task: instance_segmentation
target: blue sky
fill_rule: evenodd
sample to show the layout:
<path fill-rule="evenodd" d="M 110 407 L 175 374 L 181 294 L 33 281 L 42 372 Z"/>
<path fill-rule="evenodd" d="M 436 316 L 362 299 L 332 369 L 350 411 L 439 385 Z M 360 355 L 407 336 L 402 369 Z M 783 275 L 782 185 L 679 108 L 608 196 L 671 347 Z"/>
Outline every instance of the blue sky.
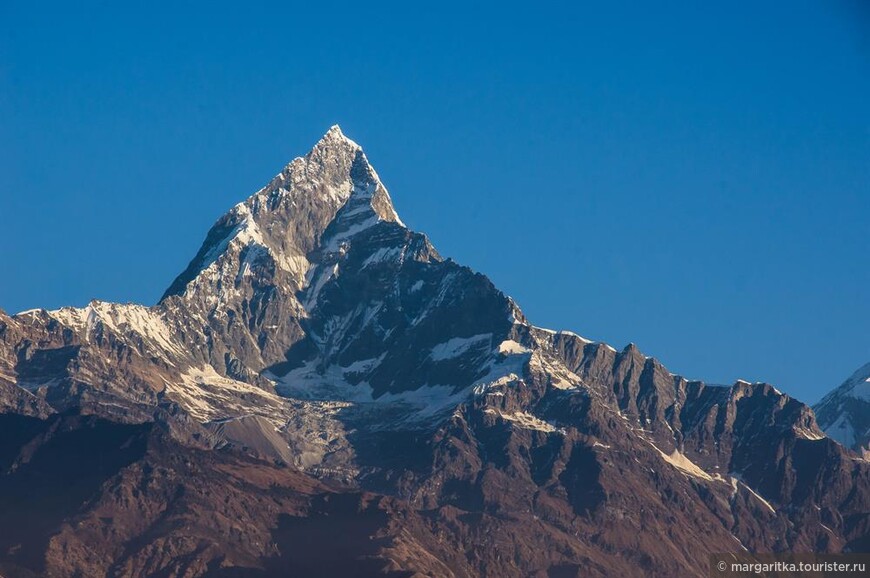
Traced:
<path fill-rule="evenodd" d="M 442 253 L 487 274 L 518 302 L 537 325 L 573 330 L 620 347 L 632 341 L 676 372 L 714 382 L 765 380 L 810 403 L 870 358 L 870 233 L 870 9 L 860 0 L 785 2 L 604 2 L 475 4 L 453 3 L 228 3 L 3 2 L 0 6 L 0 261 L 0 307 L 11 312 L 39 306 L 84 305 L 92 298 L 153 303 L 196 251 L 210 225 L 224 211 L 259 188 L 290 159 L 303 153 L 334 123 L 363 145 L 408 225 L 429 234 Z"/>

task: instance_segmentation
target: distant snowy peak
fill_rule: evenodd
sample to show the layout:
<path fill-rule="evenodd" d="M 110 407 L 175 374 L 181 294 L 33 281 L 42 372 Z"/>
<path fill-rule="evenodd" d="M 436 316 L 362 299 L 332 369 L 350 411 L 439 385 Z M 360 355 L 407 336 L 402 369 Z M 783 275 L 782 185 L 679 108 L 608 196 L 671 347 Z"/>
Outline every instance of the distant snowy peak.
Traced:
<path fill-rule="evenodd" d="M 870 403 L 870 362 L 855 372 L 844 384 L 845 394 L 852 398 L 861 400 Z"/>
<path fill-rule="evenodd" d="M 858 451 L 870 453 L 870 362 L 857 370 L 846 381 L 823 398 L 814 408 L 819 424 L 828 436 L 845 446 Z"/>

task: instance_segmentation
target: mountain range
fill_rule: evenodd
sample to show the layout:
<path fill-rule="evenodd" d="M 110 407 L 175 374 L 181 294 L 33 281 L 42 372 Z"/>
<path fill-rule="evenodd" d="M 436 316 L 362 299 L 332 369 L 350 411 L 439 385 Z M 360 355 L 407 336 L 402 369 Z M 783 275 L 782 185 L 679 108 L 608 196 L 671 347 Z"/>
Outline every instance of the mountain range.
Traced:
<path fill-rule="evenodd" d="M 314 147 L 215 222 L 195 256 L 154 307 L 93 301 L 84 307 L 0 315 L 0 575 L 7 577 L 262 577 L 271 576 L 510 577 L 707 576 L 708 554 L 716 552 L 870 552 L 870 459 L 854 448 L 866 443 L 867 423 L 839 417 L 853 404 L 866 404 L 867 372 L 860 372 L 813 409 L 767 384 L 738 381 L 727 388 L 684 379 L 631 344 L 620 350 L 575 334 L 536 327 L 487 277 L 440 255 L 426 235 L 407 229 L 364 151 L 335 126 Z"/>

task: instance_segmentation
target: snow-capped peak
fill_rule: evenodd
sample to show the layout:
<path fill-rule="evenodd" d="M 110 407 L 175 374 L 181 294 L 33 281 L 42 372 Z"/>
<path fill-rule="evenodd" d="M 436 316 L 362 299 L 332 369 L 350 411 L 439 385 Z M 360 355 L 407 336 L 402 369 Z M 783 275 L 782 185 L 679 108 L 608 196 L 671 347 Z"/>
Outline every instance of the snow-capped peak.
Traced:
<path fill-rule="evenodd" d="M 173 283 L 163 297 L 184 294 L 191 283 L 204 275 L 205 285 L 213 285 L 212 280 L 228 280 L 237 278 L 239 261 L 245 248 L 252 247 L 244 256 L 265 255 L 266 271 L 273 262 L 276 269 L 287 272 L 300 286 L 310 265 L 311 253 L 335 241 L 336 233 L 345 236 L 383 220 L 403 225 L 393 207 L 389 194 L 359 145 L 344 135 L 338 125 L 333 125 L 307 154 L 292 161 L 265 186 L 224 215 L 212 228 L 200 250 L 183 273 Z"/>
<path fill-rule="evenodd" d="M 850 397 L 870 402 L 870 362 L 859 369 L 847 380 L 843 386 L 846 394 Z"/>
<path fill-rule="evenodd" d="M 842 384 L 824 397 L 814 408 L 819 424 L 828 436 L 846 446 L 859 451 L 870 451 L 870 362 L 857 370 Z"/>
<path fill-rule="evenodd" d="M 346 146 L 348 146 L 360 150 L 363 148 L 343 133 L 339 125 L 337 124 L 331 126 L 321 139 L 314 147 L 315 149 L 321 146 L 325 146 L 329 143 L 341 143 Z"/>

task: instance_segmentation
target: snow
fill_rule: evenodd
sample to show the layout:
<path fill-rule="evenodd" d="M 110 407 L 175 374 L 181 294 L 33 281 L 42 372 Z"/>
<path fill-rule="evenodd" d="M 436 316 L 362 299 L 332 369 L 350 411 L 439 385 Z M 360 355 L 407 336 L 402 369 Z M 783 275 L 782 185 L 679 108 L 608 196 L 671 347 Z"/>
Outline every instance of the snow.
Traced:
<path fill-rule="evenodd" d="M 504 419 L 513 423 L 524 429 L 536 430 L 548 433 L 558 432 L 565 433 L 562 429 L 557 427 L 553 424 L 545 421 L 527 412 L 522 412 L 504 413 L 492 408 L 488 408 L 484 410 L 486 414 L 497 415 Z"/>
<path fill-rule="evenodd" d="M 731 535 L 731 536 L 739 545 L 743 551 L 750 551 L 746 547 L 741 540 L 732 534 Z"/>
<path fill-rule="evenodd" d="M 332 267 L 314 266 L 307 272 L 305 284 L 306 289 L 304 307 L 307 310 L 311 310 L 316 303 L 320 292 L 327 282 L 336 276 L 339 271 L 339 264 L 335 263 Z"/>
<path fill-rule="evenodd" d="M 283 425 L 285 412 L 284 400 L 278 396 L 250 384 L 221 376 L 210 364 L 199 368 L 192 368 L 182 373 L 180 381 L 169 381 L 164 378 L 167 397 L 177 402 L 197 420 L 203 422 L 248 414 L 253 411 L 269 420 L 277 426 Z"/>
<path fill-rule="evenodd" d="M 220 252 L 224 252 L 229 244 L 235 242 L 242 248 L 254 247 L 259 248 L 259 252 L 253 252 L 254 256 L 260 252 L 264 252 L 272 257 L 279 268 L 292 274 L 299 279 L 309 266 L 308 260 L 303 255 L 282 251 L 273 251 L 265 239 L 251 212 L 245 204 L 241 203 L 233 209 L 244 219 L 230 235 L 230 239 L 223 246 Z M 205 262 L 210 262 L 218 257 L 208 257 Z M 209 255 L 216 250 L 214 248 Z M 217 249 L 221 248 L 220 244 Z"/>
<path fill-rule="evenodd" d="M 165 350 L 181 355 L 185 354 L 181 347 L 170 339 L 171 332 L 161 316 L 149 308 L 137 305 L 120 306 L 122 313 L 118 323 L 126 327 L 153 342 Z M 104 319 L 108 316 L 103 315 Z"/>
<path fill-rule="evenodd" d="M 517 354 L 502 354 L 492 357 L 484 367 L 486 374 L 475 381 L 471 386 L 471 390 L 475 396 L 490 394 L 492 389 L 504 387 L 514 383 L 522 383 L 520 376 L 524 371 L 525 366 L 532 356 L 523 351 Z M 507 341 L 500 344 L 516 342 Z M 501 353 L 501 346 L 498 351 Z"/>
<path fill-rule="evenodd" d="M 222 241 L 212 246 L 202 259 L 202 267 L 206 268 L 220 258 L 234 241 L 242 247 L 252 244 L 265 245 L 262 235 L 248 207 L 245 203 L 239 203 L 233 207 L 230 212 L 237 222 L 232 230 L 226 235 Z"/>
<path fill-rule="evenodd" d="M 489 342 L 492 337 L 492 333 L 487 333 L 465 338 L 454 338 L 433 347 L 430 354 L 430 358 L 434 361 L 442 361 L 459 357 L 469 351 L 481 348 L 484 342 Z"/>
<path fill-rule="evenodd" d="M 413 293 L 419 290 L 423 287 L 424 283 L 422 280 L 418 280 L 409 288 L 409 292 Z"/>
<path fill-rule="evenodd" d="M 856 371 L 846 382 L 842 387 L 846 387 L 846 396 L 870 403 L 870 364 L 867 364 Z"/>
<path fill-rule="evenodd" d="M 557 334 L 570 336 L 576 338 L 585 343 L 592 343 L 592 341 L 586 338 L 581 336 L 578 334 L 571 331 L 565 330 L 560 330 Z"/>
<path fill-rule="evenodd" d="M 861 383 L 856 385 L 850 392 L 850 397 L 852 397 L 870 403 L 870 378 Z"/>
<path fill-rule="evenodd" d="M 372 389 L 368 383 L 363 381 L 355 385 L 346 380 L 345 373 L 354 373 L 365 364 L 372 361 L 357 362 L 345 368 L 336 365 L 332 365 L 320 371 L 316 360 L 306 362 L 301 366 L 292 370 L 277 380 L 276 390 L 282 395 L 299 399 L 313 399 L 354 402 L 373 402 Z"/>
<path fill-rule="evenodd" d="M 561 329 L 563 330 L 555 330 L 537 326 L 531 326 L 536 330 L 546 334 L 555 336 L 559 335 L 572 337 L 577 339 L 586 344 L 594 343 L 595 342 L 582 336 L 572 331 Z"/>
<path fill-rule="evenodd" d="M 323 368 L 316 359 L 309 361 L 277 380 L 277 389 L 281 394 L 292 398 L 312 400 L 341 400 L 349 403 L 382 407 L 386 404 L 400 404 L 407 409 L 402 420 L 409 421 L 426 419 L 453 408 L 473 395 L 498 394 L 491 389 L 503 387 L 520 381 L 519 375 L 529 357 L 526 349 L 511 341 L 501 348 L 503 355 L 491 350 L 492 334 L 487 333 L 469 337 L 453 338 L 435 346 L 430 353 L 430 359 L 437 361 L 453 359 L 479 348 L 482 353 L 490 350 L 489 357 L 482 360 L 481 367 L 482 376 L 471 384 L 426 384 L 416 389 L 381 395 L 375 399 L 373 388 L 366 380 L 352 382 L 348 379 L 352 373 L 365 373 L 381 362 L 382 357 L 356 361 L 345 367 L 334 365 Z M 343 330 L 343 320 L 336 320 L 336 324 L 325 327 L 325 334 L 336 335 Z M 541 426 L 519 415 L 516 419 L 527 425 Z M 324 336 L 317 337 L 324 343 L 342 341 Z"/>
<path fill-rule="evenodd" d="M 520 377 L 514 373 L 510 373 L 491 380 L 479 380 L 473 387 L 473 392 L 475 396 L 503 394 L 503 392 L 491 391 L 494 389 L 506 386 L 520 381 Z"/>
<path fill-rule="evenodd" d="M 582 385 L 581 378 L 566 368 L 564 364 L 557 362 L 554 364 L 548 356 L 543 355 L 541 351 L 533 351 L 529 357 L 529 367 L 530 371 L 541 375 L 542 379 L 548 381 L 552 387 L 562 390 L 571 390 L 576 389 Z"/>
<path fill-rule="evenodd" d="M 842 413 L 831 425 L 824 429 L 827 436 L 846 447 L 852 447 L 855 443 L 857 439 L 856 433 L 847 414 Z"/>
<path fill-rule="evenodd" d="M 34 309 L 30 309 L 18 312 L 13 316 L 33 315 L 38 314 L 43 311 L 45 310 L 40 308 L 36 308 Z"/>
<path fill-rule="evenodd" d="M 462 390 L 455 392 L 453 386 L 437 385 L 427 385 L 417 389 L 396 393 L 388 393 L 374 401 L 381 404 L 392 403 L 404 404 L 416 408 L 412 418 L 416 420 L 428 418 L 437 415 L 446 410 L 454 408 L 468 398 L 469 394 L 467 390 Z"/>
<path fill-rule="evenodd" d="M 732 485 L 735 494 L 737 490 L 738 484 L 743 487 L 753 496 L 765 506 L 771 513 L 776 514 L 775 510 L 771 504 L 749 486 L 743 482 L 740 475 L 736 473 L 731 473 Z"/>
<path fill-rule="evenodd" d="M 364 260 L 361 266 L 362 269 L 374 264 L 397 261 L 399 262 L 403 261 L 405 248 L 403 245 L 399 247 L 386 247 L 378 249 Z"/>
<path fill-rule="evenodd" d="M 346 402 L 360 406 L 384 407 L 391 404 L 404 407 L 407 411 L 403 415 L 403 420 L 412 422 L 429 418 L 454 407 L 466 400 L 470 394 L 467 389 L 458 391 L 451 385 L 426 385 L 416 389 L 394 393 L 388 393 L 375 398 L 373 388 L 366 380 L 352 385 L 344 375 L 380 362 L 380 358 L 356 362 L 347 367 L 332 365 L 321 371 L 316 361 L 310 361 L 279 379 L 276 388 L 282 395 L 296 399 L 321 401 L 325 400 Z"/>
<path fill-rule="evenodd" d="M 426 306 L 420 314 L 410 323 L 415 326 L 417 325 L 428 316 L 430 312 L 434 310 L 443 303 L 449 291 L 453 286 L 457 276 L 457 272 L 450 272 L 442 278 L 439 284 L 439 289 L 437 294 L 433 299 L 429 300 Z"/>
<path fill-rule="evenodd" d="M 195 278 L 189 282 L 185 290 L 186 298 L 191 299 L 202 296 L 207 304 L 214 310 L 228 303 L 231 298 L 239 294 L 238 281 L 252 275 L 254 266 L 257 261 L 267 257 L 275 264 L 276 269 L 288 273 L 298 284 L 302 283 L 310 264 L 301 250 L 291 247 L 274 250 L 254 218 L 252 209 L 248 204 L 258 205 L 253 198 L 237 205 L 230 211 L 231 221 L 235 225 L 221 241 L 212 246 L 198 265 L 200 269 Z"/>
<path fill-rule="evenodd" d="M 301 280 L 309 267 L 310 263 L 304 255 L 287 252 L 281 252 L 277 253 L 269 251 L 280 269 L 292 273 L 297 280 Z"/>
<path fill-rule="evenodd" d="M 341 218 L 344 220 L 360 215 L 372 213 L 372 206 L 367 203 L 360 203 L 355 207 L 351 209 L 347 209 L 347 204 L 345 208 L 341 213 Z"/>
<path fill-rule="evenodd" d="M 64 307 L 60 309 L 49 311 L 48 315 L 55 319 L 63 325 L 75 330 L 82 330 L 88 326 L 87 320 L 91 314 L 92 309 L 90 305 L 84 308 Z"/>
<path fill-rule="evenodd" d="M 645 440 L 661 455 L 662 459 L 682 472 L 691 476 L 713 482 L 713 478 L 705 471 L 698 466 L 678 450 L 676 449 L 669 454 L 665 453 L 649 440 Z"/>
<path fill-rule="evenodd" d="M 807 440 L 816 441 L 820 440 L 825 439 L 825 436 L 803 427 L 795 426 L 793 430 L 797 436 Z"/>
<path fill-rule="evenodd" d="M 336 233 L 327 240 L 324 249 L 329 252 L 335 252 L 339 251 L 342 242 L 378 224 L 381 220 L 379 216 L 374 214 L 361 222 L 353 224 L 346 229 Z"/>
<path fill-rule="evenodd" d="M 120 304 L 94 301 L 84 308 L 66 307 L 46 313 L 66 327 L 85 334 L 84 338 L 88 340 L 98 323 L 119 336 L 134 334 L 142 338 L 151 353 L 165 356 L 169 354 L 176 356 L 186 356 L 185 350 L 172 338 L 172 333 L 158 310 L 135 304 Z"/>
<path fill-rule="evenodd" d="M 870 410 L 870 364 L 866 364 L 857 370 L 845 381 L 838 387 L 825 396 L 813 409 L 820 418 L 820 425 L 828 437 L 847 447 L 861 450 L 857 446 L 864 442 L 870 434 L 870 430 L 855 429 L 861 424 L 861 415 Z"/>
<path fill-rule="evenodd" d="M 499 344 L 498 350 L 500 354 L 509 355 L 513 355 L 527 353 L 531 351 L 515 341 L 511 340 L 505 340 Z"/>
<path fill-rule="evenodd" d="M 245 252 L 236 277 L 236 282 L 237 282 L 244 278 L 253 276 L 253 266 L 262 256 L 268 254 L 268 252 L 264 247 L 257 245 L 251 245 Z"/>
<path fill-rule="evenodd" d="M 342 367 L 343 373 L 365 373 L 371 371 L 380 364 L 386 355 L 386 352 L 379 357 L 356 361 L 347 366 Z"/>
<path fill-rule="evenodd" d="M 717 472 L 717 473 L 712 474 L 712 479 L 716 481 L 724 483 L 728 483 L 728 479 Z M 714 466 L 715 469 L 718 469 L 719 466 Z"/>
<path fill-rule="evenodd" d="M 231 279 L 241 279 L 251 274 L 253 261 L 265 252 L 270 256 L 278 269 L 290 273 L 300 286 L 311 265 L 307 258 L 309 247 L 297 246 L 275 238 L 271 225 L 267 228 L 259 217 L 262 211 L 270 211 L 279 206 L 295 206 L 300 198 L 314 196 L 330 210 L 337 211 L 339 230 L 328 239 L 321 239 L 323 249 L 330 252 L 340 251 L 346 240 L 383 220 L 391 220 L 403 225 L 388 200 L 386 212 L 379 216 L 371 204 L 376 193 L 390 198 L 374 170 L 365 160 L 368 175 L 365 182 L 357 183 L 350 173 L 323 173 L 326 161 L 336 161 L 341 166 L 350 167 L 354 157 L 361 151 L 361 147 L 343 135 L 336 126 L 327 132 L 307 156 L 294 159 L 264 187 L 243 202 L 234 206 L 229 213 L 229 223 L 234 226 L 220 241 L 211 246 L 200 263 L 197 278 L 189 284 L 188 291 L 192 295 L 200 292 L 205 293 L 207 302 L 214 308 L 226 303 L 226 296 L 216 294 L 215 286 L 223 286 L 222 291 L 233 293 Z M 388 250 L 372 255 L 366 265 L 401 256 Z M 234 258 L 250 247 L 260 248 L 256 251 L 248 251 L 246 260 L 238 264 Z M 338 211 L 346 206 L 348 211 Z"/>

